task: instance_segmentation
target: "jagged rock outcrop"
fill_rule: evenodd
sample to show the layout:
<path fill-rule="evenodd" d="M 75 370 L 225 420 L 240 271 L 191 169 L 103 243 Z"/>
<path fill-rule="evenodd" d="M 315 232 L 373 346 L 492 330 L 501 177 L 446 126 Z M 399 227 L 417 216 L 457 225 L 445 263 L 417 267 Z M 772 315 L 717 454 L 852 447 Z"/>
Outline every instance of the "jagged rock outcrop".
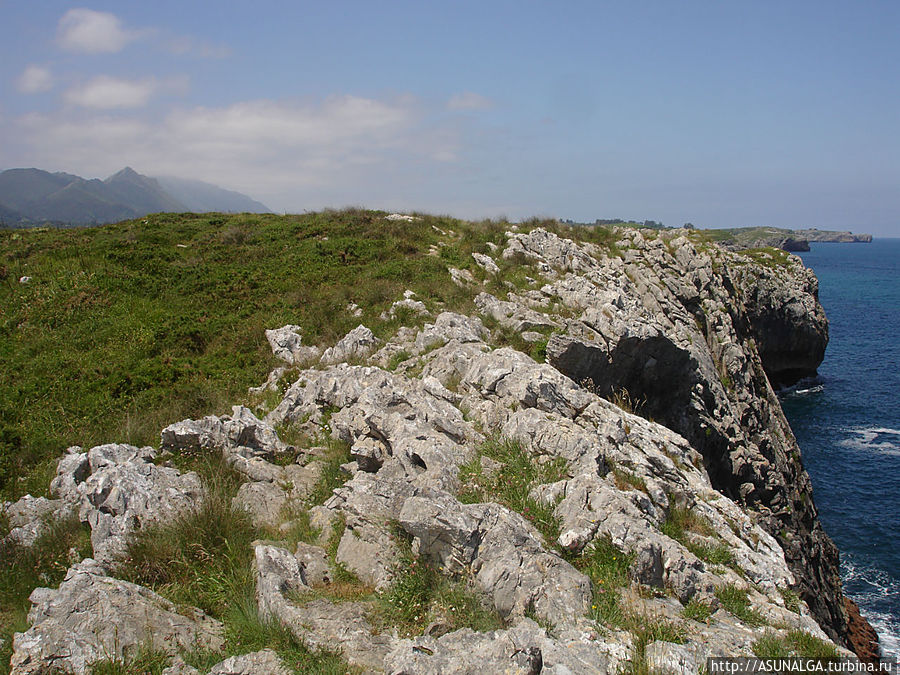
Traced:
<path fill-rule="evenodd" d="M 823 625 L 837 638 L 847 638 L 847 618 L 843 610 L 836 549 L 817 521 L 809 479 L 798 459 L 800 454 L 767 377 L 766 365 L 775 381 L 813 372 L 824 351 L 828 328 L 817 300 L 814 278 L 798 261 L 789 259 L 784 269 L 759 264 L 750 258 L 692 244 L 685 236 L 652 239 L 635 230 L 623 234 L 621 258 L 605 258 L 590 243 L 580 247 L 538 229 L 526 234 L 512 234 L 505 254 L 523 255 L 555 270 L 558 275 L 534 294 L 551 307 L 554 301 L 576 315 L 547 344 L 548 363 L 607 397 L 626 395 L 630 403 L 684 437 L 703 454 L 705 467 L 715 490 L 754 509 L 770 534 L 779 537 L 802 593 Z"/>
<path fill-rule="evenodd" d="M 58 589 L 38 588 L 31 595 L 32 608 L 29 613 L 30 629 L 15 635 L 11 668 L 14 675 L 36 675 L 51 670 L 78 675 L 91 673 L 90 665 L 96 661 L 127 658 L 136 654 L 139 649 L 149 647 L 175 655 L 179 649 L 220 649 L 224 638 L 222 625 L 196 609 L 179 607 L 146 588 L 106 576 L 100 564 L 88 559 L 70 569 Z"/>
<path fill-rule="evenodd" d="M 56 476 L 51 485 L 51 493 L 76 509 L 82 522 L 90 526 L 94 559 L 101 563 L 110 563 L 125 553 L 129 536 L 137 529 L 172 519 L 199 506 L 204 493 L 197 473 L 180 474 L 177 470 L 153 464 L 157 454 L 153 448 L 111 444 L 94 447 L 84 453 L 78 446 L 69 449 L 68 454 L 60 460 Z"/>
<path fill-rule="evenodd" d="M 31 546 L 45 533 L 49 530 L 53 522 L 68 515 L 72 512 L 71 506 L 60 499 L 50 499 L 26 495 L 13 503 L 3 503 L 0 509 L 6 516 L 10 530 L 6 537 L 0 539 L 0 543 L 4 543 L 27 547 Z"/>
<path fill-rule="evenodd" d="M 637 656 L 662 672 L 693 672 L 709 656 L 749 654 L 764 631 L 801 630 L 819 639 L 850 642 L 852 620 L 840 591 L 836 550 L 817 521 L 810 485 L 771 383 L 815 371 L 828 335 L 813 276 L 791 258 L 780 267 L 694 243 L 681 231 L 662 237 L 623 229 L 614 248 L 572 242 L 539 228 L 526 233 L 507 232 L 506 245 L 478 255 L 473 268 L 453 277 L 471 290 L 478 317 L 443 311 L 420 328 L 404 327 L 383 342 L 362 324 L 315 360 L 296 357 L 300 335 L 293 325 L 267 335 L 274 351 L 294 367 L 276 369 L 263 387 L 282 399 L 262 420 L 240 404 L 229 415 L 177 422 L 162 430 L 160 451 L 121 445 L 72 450 L 61 462 L 53 487 L 59 503 L 22 504 L 23 514 L 76 508 L 91 528 L 95 555 L 111 563 L 136 529 L 194 509 L 204 493 L 196 475 L 156 464 L 169 453 L 219 454 L 245 479 L 232 503 L 275 537 L 290 530 L 301 509 L 313 544 L 258 541 L 253 544 L 257 607 L 261 618 L 279 622 L 308 647 L 339 651 L 352 667 L 387 673 L 545 672 L 554 674 L 615 672 Z M 409 555 L 460 582 L 503 620 L 504 628 L 488 632 L 447 628 L 404 639 L 373 621 L 371 601 L 336 601 L 327 595 L 339 573 L 352 572 L 369 592 L 391 589 Z M 547 509 L 554 527 L 539 527 L 526 510 L 515 511 L 498 491 L 473 497 L 465 480 L 502 471 L 508 459 L 489 457 L 486 448 L 503 441 L 535 467 L 553 467 L 552 477 L 525 482 L 519 497 Z M 37 620 L 53 593 L 114 585 L 93 562 L 74 566 L 60 590 L 35 592 L 35 626 L 16 640 L 19 663 L 50 663 L 66 643 L 48 631 L 55 624 Z M 211 673 L 277 672 L 284 665 L 269 651 L 223 660 Z M 605 551 L 627 559 L 627 580 L 604 589 L 585 561 Z M 321 484 L 330 443 L 344 444 L 338 487 L 314 507 L 305 502 Z M 677 626 L 670 639 L 644 645 L 626 628 L 655 620 Z M 546 364 L 497 341 L 513 333 L 531 346 L 546 343 Z M 523 286 L 504 281 L 496 257 L 528 267 Z M 596 611 L 601 595 L 630 619 L 601 626 Z M 740 618 L 725 607 L 723 589 L 739 597 L 747 609 Z M 275 431 L 287 427 L 310 443 L 286 444 Z M 128 586 L 127 592 L 157 605 L 149 590 Z M 705 621 L 686 618 L 688 604 L 705 609 Z M 396 311 L 418 311 L 409 295 L 392 307 Z M 172 674 L 194 672 L 184 663 L 172 663 Z M 97 593 L 118 598 L 119 590 Z"/>

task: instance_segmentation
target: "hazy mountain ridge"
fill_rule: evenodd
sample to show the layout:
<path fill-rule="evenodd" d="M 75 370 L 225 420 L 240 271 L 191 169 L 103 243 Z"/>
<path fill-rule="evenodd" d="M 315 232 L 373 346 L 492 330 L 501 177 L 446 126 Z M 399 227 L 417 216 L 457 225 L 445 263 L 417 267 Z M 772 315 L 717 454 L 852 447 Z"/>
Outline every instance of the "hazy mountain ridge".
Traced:
<path fill-rule="evenodd" d="M 160 179 L 145 176 L 127 167 L 104 180 L 84 178 L 63 172 L 52 173 L 35 168 L 6 170 L 0 173 L 0 226 L 27 227 L 45 224 L 66 225 L 86 225 L 110 223 L 158 212 L 200 212 L 211 211 L 234 212 L 269 212 L 266 206 L 242 194 L 197 181 L 168 177 Z"/>

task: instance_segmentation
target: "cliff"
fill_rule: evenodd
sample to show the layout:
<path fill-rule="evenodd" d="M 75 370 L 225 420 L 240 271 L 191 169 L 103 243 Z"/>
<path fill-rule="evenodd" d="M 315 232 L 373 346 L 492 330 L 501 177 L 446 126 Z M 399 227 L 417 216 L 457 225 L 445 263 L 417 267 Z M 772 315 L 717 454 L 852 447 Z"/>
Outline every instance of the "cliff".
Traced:
<path fill-rule="evenodd" d="M 34 590 L 29 628 L 14 637 L 12 673 L 35 673 L 49 665 L 78 674 L 99 660 L 186 659 L 169 672 L 196 672 L 198 644 L 215 672 L 261 672 L 310 672 L 335 656 L 366 672 L 618 672 L 621 668 L 696 671 L 707 656 L 766 654 L 774 648 L 806 654 L 872 653 L 862 621 L 841 595 L 837 552 L 818 522 L 808 475 L 772 387 L 815 372 L 828 339 L 815 278 L 797 259 L 777 252 L 733 253 L 704 242 L 689 231 L 513 228 L 483 240 L 471 259 L 446 270 L 461 299 L 453 309 L 410 291 L 384 311 L 381 339 L 362 324 L 334 344 L 307 345 L 297 324 L 266 332 L 273 353 L 284 362 L 230 414 L 176 422 L 163 429 L 158 448 L 115 445 L 71 449 L 59 462 L 50 500 L 25 498 L 5 508 L 15 546 L 28 547 L 55 520 L 74 514 L 90 528 L 92 559 L 74 560 L 59 588 Z M 251 641 L 220 596 L 202 589 L 229 575 L 234 567 L 251 615 L 284 627 L 277 637 Z M 208 543 L 202 523 L 230 532 L 236 512 L 249 520 L 244 538 Z M 154 558 L 146 550 L 175 539 L 179 529 L 193 528 L 191 538 Z M 461 240 L 458 231 L 440 230 L 447 247 Z M 174 570 L 193 566 L 205 572 L 183 578 Z"/>
<path fill-rule="evenodd" d="M 737 250 L 770 247 L 791 251 L 809 251 L 809 244 L 813 242 L 836 243 L 871 243 L 872 234 L 857 234 L 847 231 L 835 231 L 819 230 L 814 228 L 796 230 L 768 227 L 742 228 L 714 230 L 703 230 L 704 235 L 730 249 Z"/>

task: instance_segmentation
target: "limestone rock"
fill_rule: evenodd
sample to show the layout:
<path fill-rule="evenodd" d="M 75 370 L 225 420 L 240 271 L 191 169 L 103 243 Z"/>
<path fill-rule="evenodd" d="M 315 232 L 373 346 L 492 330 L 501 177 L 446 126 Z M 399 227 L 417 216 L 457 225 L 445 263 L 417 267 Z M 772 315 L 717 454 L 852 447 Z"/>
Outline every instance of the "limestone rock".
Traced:
<path fill-rule="evenodd" d="M 16 502 L 3 505 L 3 509 L 8 519 L 10 530 L 8 534 L 2 541 L 25 547 L 32 546 L 42 534 L 46 532 L 53 521 L 66 516 L 71 513 L 71 508 L 64 500 L 58 499 L 54 500 L 41 497 L 36 498 L 30 495 L 25 495 Z"/>
<path fill-rule="evenodd" d="M 51 484 L 51 492 L 76 508 L 82 522 L 89 524 L 95 560 L 107 564 L 124 553 L 129 536 L 136 530 L 152 524 L 169 521 L 198 507 L 203 497 L 203 490 L 197 473 L 180 474 L 177 470 L 153 464 L 155 452 L 152 448 L 138 448 L 127 445 L 105 445 L 92 448 L 86 453 L 70 453 L 59 462 L 57 476 Z"/>
<path fill-rule="evenodd" d="M 469 629 L 461 629 L 439 637 L 422 636 L 400 641 L 386 658 L 384 672 L 393 675 L 442 675 L 446 673 L 480 675 L 484 673 L 546 673 L 552 675 L 593 675 L 597 673 L 616 672 L 625 659 L 628 649 L 618 649 L 615 645 L 600 639 L 596 633 L 572 631 L 561 631 L 558 637 L 552 638 L 532 620 L 525 619 L 508 629 L 479 634 Z"/>
<path fill-rule="evenodd" d="M 266 330 L 265 334 L 275 356 L 290 365 L 310 361 L 319 356 L 320 349 L 302 345 L 301 326 L 289 324 L 277 329 Z"/>
<path fill-rule="evenodd" d="M 69 569 L 58 589 L 39 588 L 32 593 L 29 620 L 33 624 L 27 632 L 15 634 L 11 665 L 13 674 L 20 675 L 43 673 L 51 666 L 64 672 L 77 674 L 88 673 L 90 664 L 99 660 L 111 658 L 122 659 L 134 654 L 144 645 L 173 655 L 180 649 L 206 648 L 217 651 L 223 645 L 223 626 L 199 610 L 176 606 L 148 589 L 106 576 L 95 562 L 89 559 Z"/>
<path fill-rule="evenodd" d="M 209 675 L 290 675 L 291 671 L 286 668 L 276 653 L 270 649 L 265 649 L 260 651 L 231 657 L 216 665 L 209 671 Z"/>
<path fill-rule="evenodd" d="M 527 611 L 534 611 L 537 616 L 557 624 L 570 623 L 573 617 L 584 616 L 590 605 L 590 581 L 560 558 L 544 549 L 540 536 L 522 516 L 495 504 L 463 505 L 446 495 L 434 494 L 407 498 L 399 517 L 400 526 L 415 537 L 418 551 L 434 560 L 451 573 L 474 572 L 474 581 L 491 599 L 496 609 L 504 618 L 524 616 Z"/>
<path fill-rule="evenodd" d="M 324 364 L 331 364 L 362 359 L 374 351 L 379 342 L 370 329 L 361 324 L 351 331 L 333 346 L 325 350 L 320 360 Z"/>
<path fill-rule="evenodd" d="M 495 275 L 499 273 L 500 269 L 491 257 L 474 251 L 471 255 L 477 264 L 490 274 Z"/>
<path fill-rule="evenodd" d="M 340 651 L 351 665 L 379 671 L 391 644 L 391 638 L 383 635 L 375 635 L 366 617 L 367 609 L 360 603 L 350 602 L 335 604 L 325 599 L 297 602 L 293 600 L 309 589 L 304 576 L 306 572 L 300 561 L 286 550 L 260 543 L 255 546 L 255 563 L 257 579 L 257 594 L 260 616 L 278 621 L 291 630 L 296 637 L 314 649 L 328 649 Z"/>

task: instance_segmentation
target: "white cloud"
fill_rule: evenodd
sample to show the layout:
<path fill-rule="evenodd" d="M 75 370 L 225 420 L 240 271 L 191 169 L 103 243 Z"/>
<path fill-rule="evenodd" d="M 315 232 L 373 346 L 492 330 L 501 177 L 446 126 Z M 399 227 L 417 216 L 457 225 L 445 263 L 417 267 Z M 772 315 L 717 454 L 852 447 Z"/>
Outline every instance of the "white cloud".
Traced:
<path fill-rule="evenodd" d="M 68 11 L 59 21 L 57 37 L 58 44 L 63 48 L 71 51 L 95 54 L 100 53 L 114 53 L 120 51 L 129 43 L 141 36 L 141 32 L 125 29 L 120 19 L 113 14 L 105 12 L 100 12 L 84 8 L 76 8 Z"/>
<path fill-rule="evenodd" d="M 52 75 L 49 69 L 40 65 L 30 64 L 23 72 L 17 80 L 16 84 L 19 92 L 32 94 L 47 91 L 52 88 L 54 83 Z"/>
<path fill-rule="evenodd" d="M 491 100 L 483 96 L 473 92 L 463 92 L 453 96 L 448 100 L 447 107 L 451 110 L 486 110 L 492 108 L 494 104 Z"/>
<path fill-rule="evenodd" d="M 152 91 L 152 83 L 130 83 L 108 79 L 67 93 L 71 99 L 87 109 L 67 108 L 55 114 L 31 114 L 0 130 L 0 149 L 4 144 L 3 134 L 15 139 L 30 164 L 63 168 L 82 175 L 105 176 L 128 164 L 145 174 L 193 177 L 245 192 L 263 200 L 277 194 L 271 206 L 300 209 L 312 204 L 345 203 L 361 201 L 374 204 L 382 195 L 410 181 L 421 180 L 422 172 L 456 159 L 458 130 L 431 124 L 430 112 L 410 97 L 384 100 L 343 95 L 310 102 L 259 100 L 242 102 L 222 107 L 201 107 L 178 110 L 165 117 L 125 110 L 112 115 L 90 109 L 117 99 L 120 106 L 145 101 Z M 26 161 L 0 153 L 0 164 Z"/>
<path fill-rule="evenodd" d="M 65 92 L 64 99 L 67 103 L 94 109 L 113 109 L 136 108 L 145 106 L 153 95 L 163 90 L 179 92 L 186 91 L 188 83 L 186 78 L 175 78 L 162 81 L 155 78 L 147 78 L 140 80 L 129 80 L 102 75 L 93 78 L 83 85 L 74 86 Z"/>

